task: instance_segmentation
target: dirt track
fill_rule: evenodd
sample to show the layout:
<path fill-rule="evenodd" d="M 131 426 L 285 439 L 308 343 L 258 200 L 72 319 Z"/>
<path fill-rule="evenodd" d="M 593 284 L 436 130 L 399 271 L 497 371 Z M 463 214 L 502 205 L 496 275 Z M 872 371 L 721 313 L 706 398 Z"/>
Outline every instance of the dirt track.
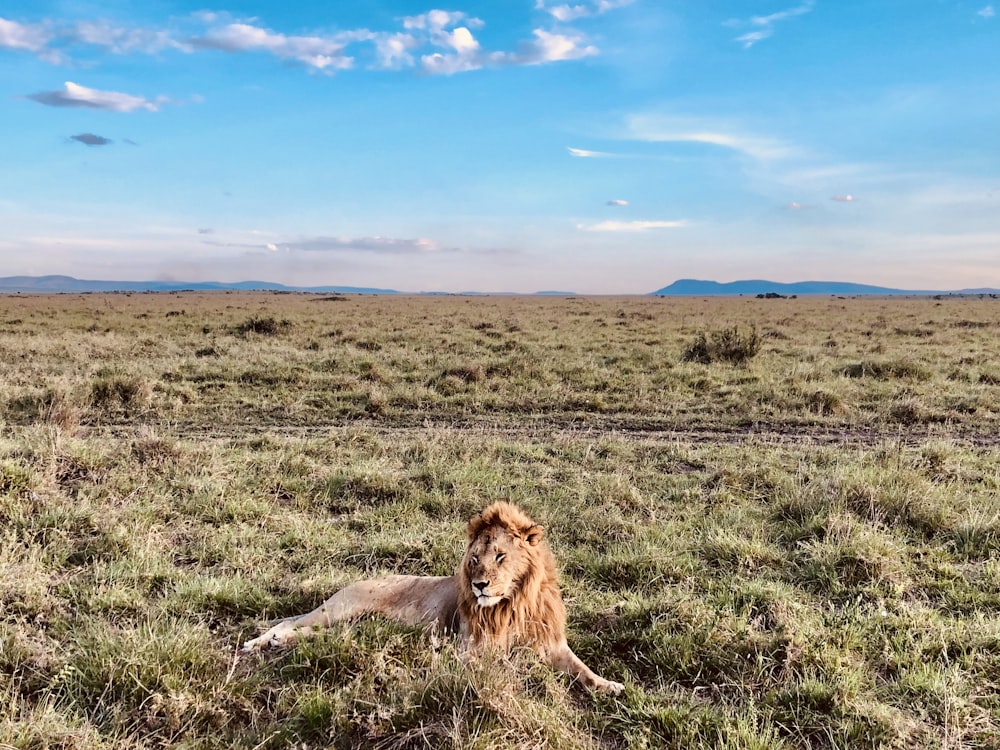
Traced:
<path fill-rule="evenodd" d="M 786 443 L 821 446 L 825 445 L 872 446 L 888 442 L 916 445 L 932 440 L 943 440 L 980 448 L 1000 447 L 1000 433 L 969 430 L 967 426 L 943 425 L 895 426 L 879 425 L 866 426 L 759 422 L 745 425 L 672 424 L 663 421 L 619 416 L 581 419 L 571 416 L 544 415 L 539 417 L 442 419 L 373 419 L 301 424 L 290 422 L 252 422 L 239 424 L 119 423 L 82 428 L 84 433 L 129 434 L 142 427 L 151 428 L 158 434 L 183 439 L 236 439 L 253 435 L 272 434 L 302 437 L 315 437 L 343 431 L 367 431 L 385 435 L 445 431 L 468 435 L 530 440 L 559 438 L 568 439 L 594 439 L 609 437 L 628 440 L 703 444 Z"/>

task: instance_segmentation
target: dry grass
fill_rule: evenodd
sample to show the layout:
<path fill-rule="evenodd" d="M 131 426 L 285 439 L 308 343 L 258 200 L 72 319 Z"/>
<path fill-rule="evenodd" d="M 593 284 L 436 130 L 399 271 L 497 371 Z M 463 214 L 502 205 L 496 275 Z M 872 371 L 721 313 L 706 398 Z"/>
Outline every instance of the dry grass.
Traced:
<path fill-rule="evenodd" d="M 22 748 L 260 747 L 985 748 L 1000 745 L 1000 473 L 996 387 L 987 376 L 1000 370 L 999 310 L 991 300 L 348 298 L 333 303 L 304 294 L 0 297 L 3 433 L 0 437 L 0 743 Z M 598 672 L 629 684 L 622 698 L 590 697 L 526 653 L 498 663 L 464 665 L 454 643 L 376 619 L 339 629 L 289 650 L 233 661 L 235 646 L 270 619 L 310 609 L 347 580 L 389 572 L 448 574 L 460 556 L 465 518 L 496 497 L 522 503 L 547 529 L 563 571 L 571 645 Z M 683 362 L 684 347 L 731 321 L 756 327 L 761 351 L 744 364 Z M 273 330 L 238 330 L 249 320 L 289 321 Z"/>
<path fill-rule="evenodd" d="M 396 424 L 505 422 L 519 427 L 529 418 L 617 428 L 725 428 L 756 423 L 781 430 L 804 425 L 906 427 L 943 434 L 1000 432 L 996 377 L 1000 346 L 994 299 L 758 299 L 346 297 L 335 305 L 311 295 L 241 294 L 136 295 L 0 298 L 0 353 L 8 364 L 0 396 L 0 412 L 9 424 L 35 424 L 40 418 L 65 426 L 158 423 L 207 427 L 235 424 L 312 426 L 368 418 Z M 684 359 L 693 342 L 704 338 L 722 361 L 708 366 Z M 740 368 L 726 365 L 730 350 L 739 355 Z"/>

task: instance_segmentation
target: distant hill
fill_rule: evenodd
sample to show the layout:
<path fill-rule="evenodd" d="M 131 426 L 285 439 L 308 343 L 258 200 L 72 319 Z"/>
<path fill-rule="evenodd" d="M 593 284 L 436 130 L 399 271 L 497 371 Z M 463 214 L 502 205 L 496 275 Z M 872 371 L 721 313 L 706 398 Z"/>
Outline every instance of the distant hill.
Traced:
<path fill-rule="evenodd" d="M 844 282 L 814 281 L 783 283 L 764 280 L 745 280 L 723 283 L 707 280 L 681 279 L 651 294 L 657 296 L 707 296 L 730 295 L 753 295 L 775 293 L 785 295 L 815 295 L 820 294 L 843 295 L 917 295 L 940 294 L 998 294 L 1000 290 L 994 289 L 972 289 L 945 291 L 939 290 L 908 290 Z"/>
<path fill-rule="evenodd" d="M 272 291 L 331 293 L 398 294 L 397 290 L 387 289 L 338 286 L 298 287 L 262 281 L 245 281 L 232 283 L 214 282 L 133 281 L 83 280 L 67 276 L 51 275 L 38 277 L 26 276 L 0 277 L 0 293 L 76 293 L 99 292 L 156 292 L 189 290 L 198 291 L 230 290 L 235 291 L 263 290 Z"/>

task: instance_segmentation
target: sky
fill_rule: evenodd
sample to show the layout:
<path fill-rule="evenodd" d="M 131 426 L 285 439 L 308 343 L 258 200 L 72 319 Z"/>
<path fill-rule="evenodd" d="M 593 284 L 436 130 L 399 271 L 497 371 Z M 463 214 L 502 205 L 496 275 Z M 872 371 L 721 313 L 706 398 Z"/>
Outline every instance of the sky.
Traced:
<path fill-rule="evenodd" d="M 995 0 L 485 0 L 336 0 L 290 3 L 285 0 L 0 0 L 0 276 L 62 274 L 91 279 L 203 281 L 264 280 L 302 286 L 343 285 L 417 291 L 566 291 L 601 294 L 646 294 L 680 278 L 854 281 L 908 289 L 1000 288 L 1000 3 Z"/>

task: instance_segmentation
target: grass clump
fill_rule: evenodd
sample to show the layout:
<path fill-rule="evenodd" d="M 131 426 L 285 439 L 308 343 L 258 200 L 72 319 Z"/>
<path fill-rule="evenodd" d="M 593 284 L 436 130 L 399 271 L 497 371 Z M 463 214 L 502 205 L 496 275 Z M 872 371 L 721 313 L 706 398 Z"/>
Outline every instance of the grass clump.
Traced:
<path fill-rule="evenodd" d="M 293 324 L 290 320 L 285 319 L 279 320 L 272 316 L 252 316 L 241 323 L 233 327 L 233 332 L 239 335 L 246 336 L 250 334 L 254 334 L 266 336 L 271 336 L 284 333 L 291 329 Z"/>
<path fill-rule="evenodd" d="M 880 380 L 905 379 L 920 381 L 927 380 L 931 377 L 930 371 L 918 364 L 905 360 L 871 361 L 866 360 L 859 363 L 845 366 L 842 370 L 842 374 L 850 378 L 871 378 Z"/>
<path fill-rule="evenodd" d="M 729 328 L 708 332 L 700 332 L 682 353 L 682 361 L 709 364 L 716 361 L 723 361 L 735 365 L 743 365 L 759 353 L 761 346 L 761 338 L 754 326 L 747 331 L 741 331 L 737 325 Z"/>
<path fill-rule="evenodd" d="M 108 412 L 129 412 L 140 410 L 149 405 L 152 395 L 152 388 L 149 382 L 143 377 L 111 369 L 102 369 L 93 379 L 90 386 L 90 406 L 99 411 Z"/>

